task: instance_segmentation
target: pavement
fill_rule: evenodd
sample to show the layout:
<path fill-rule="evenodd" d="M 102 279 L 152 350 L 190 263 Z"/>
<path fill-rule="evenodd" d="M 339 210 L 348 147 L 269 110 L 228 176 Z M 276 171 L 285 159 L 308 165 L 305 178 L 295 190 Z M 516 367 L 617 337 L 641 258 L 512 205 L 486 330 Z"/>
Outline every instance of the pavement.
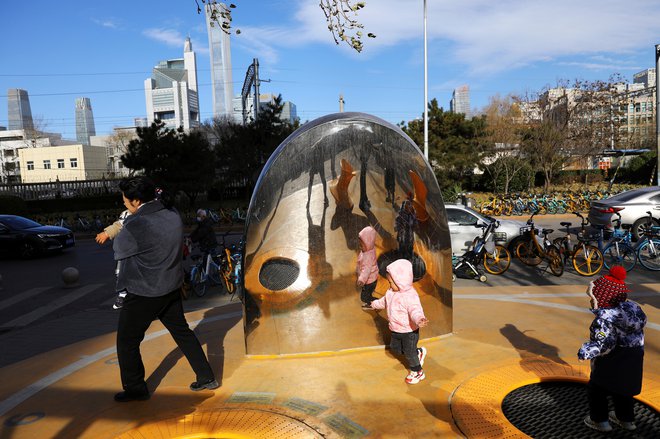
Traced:
<path fill-rule="evenodd" d="M 423 338 L 420 344 L 429 350 L 424 367 L 427 379 L 416 385 L 405 384 L 406 366 L 382 346 L 324 353 L 275 356 L 248 356 L 245 352 L 242 305 L 226 296 L 215 296 L 212 301 L 186 300 L 186 317 L 200 339 L 222 386 L 214 391 L 191 392 L 188 388 L 195 376 L 160 322 L 153 322 L 141 347 L 152 396 L 148 402 L 114 403 L 113 394 L 121 390 L 115 348 L 116 311 L 96 310 L 92 324 L 71 318 L 51 320 L 48 324 L 0 335 L 2 345 L 12 347 L 2 352 L 3 365 L 0 369 L 0 438 L 83 438 L 248 437 L 281 438 L 312 437 L 377 438 L 475 437 L 528 437 L 505 418 L 501 406 L 502 399 L 511 391 L 527 384 L 549 381 L 587 382 L 588 364 L 577 362 L 576 351 L 587 336 L 592 317 L 582 285 L 532 286 L 480 286 L 455 287 L 453 293 L 453 333 L 440 337 Z M 633 299 L 641 303 L 648 318 L 643 392 L 636 398 L 656 411 L 660 408 L 660 283 L 631 285 Z M 59 340 L 58 347 L 48 349 L 49 341 Z"/>

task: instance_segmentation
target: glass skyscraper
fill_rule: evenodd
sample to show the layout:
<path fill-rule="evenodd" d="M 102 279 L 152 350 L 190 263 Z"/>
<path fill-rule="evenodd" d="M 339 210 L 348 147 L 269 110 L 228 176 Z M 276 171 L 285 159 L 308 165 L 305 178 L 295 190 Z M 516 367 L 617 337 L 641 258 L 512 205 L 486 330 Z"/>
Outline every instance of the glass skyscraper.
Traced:
<path fill-rule="evenodd" d="M 471 117 L 470 100 L 469 89 L 468 85 L 462 85 L 457 88 L 453 91 L 452 98 L 450 102 L 450 110 L 454 113 L 461 113 L 465 114 L 467 120 Z"/>
<path fill-rule="evenodd" d="M 18 89 L 9 89 L 7 94 L 8 98 L 8 130 L 32 130 L 34 127 L 28 93 L 26 90 Z"/>
<path fill-rule="evenodd" d="M 206 14 L 206 19 L 209 41 L 213 106 L 213 117 L 233 117 L 233 110 L 232 105 L 233 93 L 232 72 L 230 46 L 230 35 L 222 29 L 221 24 L 223 20 L 221 15 L 223 11 L 227 11 L 226 7 L 224 3 L 218 3 L 216 4 L 207 4 L 205 8 Z"/>
<path fill-rule="evenodd" d="M 92 109 L 90 99 L 85 97 L 76 98 L 75 106 L 76 137 L 77 141 L 84 145 L 90 145 L 90 136 L 94 136 L 96 135 Z"/>

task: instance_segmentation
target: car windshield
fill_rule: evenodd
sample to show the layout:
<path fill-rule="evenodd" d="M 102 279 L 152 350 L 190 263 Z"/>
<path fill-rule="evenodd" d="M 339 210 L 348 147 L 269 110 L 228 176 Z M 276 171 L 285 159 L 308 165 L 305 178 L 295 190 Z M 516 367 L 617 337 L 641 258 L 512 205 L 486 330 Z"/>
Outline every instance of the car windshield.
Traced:
<path fill-rule="evenodd" d="M 649 192 L 643 192 L 635 190 L 624 192 L 608 198 L 604 201 L 610 200 L 613 201 L 622 202 L 626 202 L 632 200 L 636 198 L 645 196 Z"/>
<path fill-rule="evenodd" d="M 16 216 L 14 217 L 6 217 L 1 219 L 0 222 L 12 229 L 25 229 L 37 227 L 41 227 L 41 224 L 23 217 Z"/>

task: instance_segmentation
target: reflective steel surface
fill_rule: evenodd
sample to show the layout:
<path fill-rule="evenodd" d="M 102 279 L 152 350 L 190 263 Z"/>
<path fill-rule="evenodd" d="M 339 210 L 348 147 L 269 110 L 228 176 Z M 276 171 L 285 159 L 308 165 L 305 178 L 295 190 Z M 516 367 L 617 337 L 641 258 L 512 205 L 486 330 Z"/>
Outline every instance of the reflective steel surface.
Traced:
<path fill-rule="evenodd" d="M 415 268 L 415 286 L 430 324 L 420 330 L 420 338 L 428 338 L 448 333 L 452 331 L 451 252 L 447 221 L 440 191 L 432 171 L 411 139 L 397 127 L 377 117 L 360 113 L 336 113 L 307 123 L 285 140 L 269 159 L 258 181 L 250 203 L 246 232 L 244 273 L 245 285 L 245 330 L 247 353 L 251 355 L 317 352 L 380 345 L 389 342 L 386 311 L 366 311 L 361 309 L 360 290 L 356 285 L 356 262 L 359 251 L 358 232 L 369 224 L 377 230 L 376 250 L 381 274 L 374 295 L 381 297 L 389 286 L 383 275 L 388 263 L 404 255 L 411 259 Z M 411 221 L 404 221 L 406 210 L 413 213 Z"/>

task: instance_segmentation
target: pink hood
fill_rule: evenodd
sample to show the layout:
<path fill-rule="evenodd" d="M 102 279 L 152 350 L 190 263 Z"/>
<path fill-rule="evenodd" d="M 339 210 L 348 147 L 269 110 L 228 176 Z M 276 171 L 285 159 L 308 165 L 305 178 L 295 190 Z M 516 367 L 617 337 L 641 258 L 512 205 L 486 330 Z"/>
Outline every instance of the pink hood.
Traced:
<path fill-rule="evenodd" d="M 358 281 L 366 285 L 374 282 L 377 280 L 378 270 L 375 247 L 375 243 L 377 232 L 373 227 L 367 226 L 360 231 L 358 235 L 359 239 L 367 250 L 365 251 L 361 251 L 358 257 L 357 269 Z"/>
<path fill-rule="evenodd" d="M 398 292 L 388 289 L 385 296 L 371 303 L 371 307 L 375 309 L 387 309 L 387 314 L 389 322 L 388 326 L 391 331 L 399 333 L 405 333 L 414 331 L 419 328 L 419 322 L 425 317 L 418 293 L 413 286 L 413 276 L 412 265 L 408 260 L 399 259 L 388 265 L 387 271 L 399 288 Z"/>

